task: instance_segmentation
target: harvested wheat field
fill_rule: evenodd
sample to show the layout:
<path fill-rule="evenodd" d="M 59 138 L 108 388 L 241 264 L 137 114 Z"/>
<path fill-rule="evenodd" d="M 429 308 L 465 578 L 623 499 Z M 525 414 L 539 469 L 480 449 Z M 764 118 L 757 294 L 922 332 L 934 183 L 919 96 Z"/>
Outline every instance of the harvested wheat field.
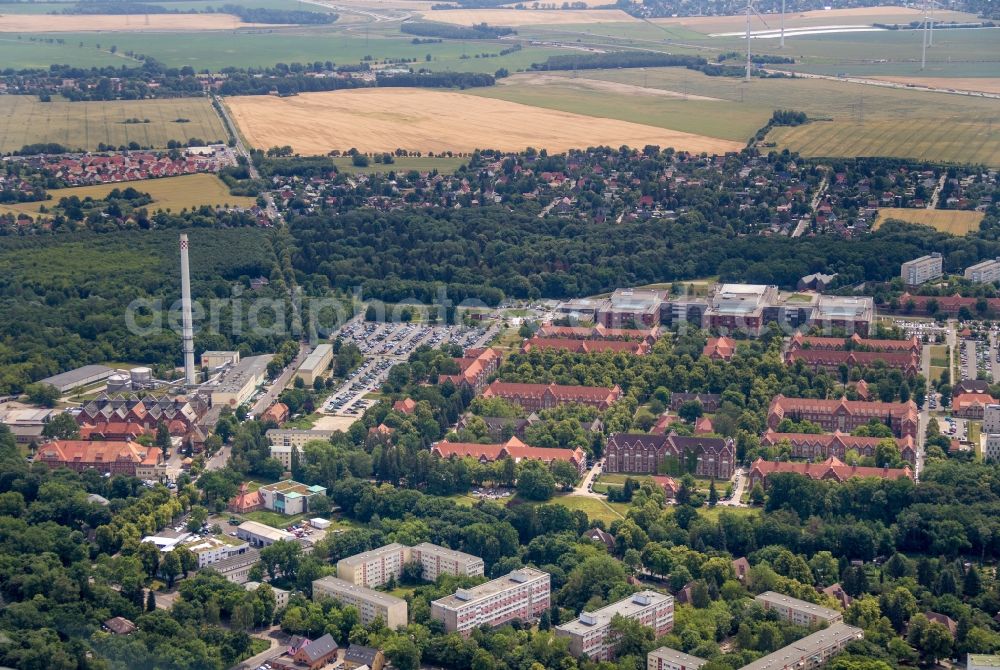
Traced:
<path fill-rule="evenodd" d="M 922 11 L 913 8 L 887 6 L 883 7 L 864 7 L 787 13 L 785 17 L 785 29 L 804 28 L 814 28 L 833 25 L 842 26 L 852 25 L 861 26 L 869 26 L 874 23 L 905 23 L 922 20 Z M 699 32 L 712 33 L 727 31 L 737 31 L 745 28 L 745 15 L 724 16 L 679 17 L 651 19 L 652 23 L 671 25 L 680 25 Z M 941 22 L 952 21 L 961 22 L 982 20 L 972 14 L 954 11 L 939 11 L 935 15 L 936 20 Z M 772 28 L 777 28 L 777 15 L 774 22 L 767 20 Z"/>
<path fill-rule="evenodd" d="M 897 208 L 881 208 L 873 228 L 877 229 L 881 224 L 890 219 L 905 221 L 910 223 L 929 226 L 939 231 L 955 235 L 963 235 L 977 231 L 984 217 L 984 213 L 975 211 Z"/>
<path fill-rule="evenodd" d="M 1000 94 L 1000 78 L 992 77 L 958 77 L 954 78 L 944 77 L 921 77 L 887 76 L 879 75 L 870 78 L 884 81 L 936 88 L 951 89 L 962 91 L 982 92 L 996 94 Z"/>
<path fill-rule="evenodd" d="M 13 33 L 109 32 L 173 32 L 224 30 L 255 27 L 261 24 L 243 23 L 235 15 L 216 13 L 194 14 L 105 15 L 42 15 L 14 14 L 0 15 L 0 32 Z"/>
<path fill-rule="evenodd" d="M 542 25 L 573 25 L 620 22 L 637 22 L 637 19 L 620 10 L 526 10 L 504 9 L 458 9 L 456 10 L 438 10 L 423 13 L 423 18 L 432 21 L 468 26 L 485 22 L 490 25 L 516 27 Z"/>
<path fill-rule="evenodd" d="M 391 88 L 309 93 L 292 97 L 246 96 L 230 98 L 226 101 L 245 138 L 256 148 L 289 145 L 298 153 L 312 155 L 353 148 L 363 152 L 383 152 L 398 149 L 438 153 L 448 151 L 469 152 L 482 147 L 516 152 L 529 146 L 559 152 L 572 148 L 601 145 L 642 147 L 651 144 L 696 152 L 718 153 L 741 150 L 741 143 L 611 119 L 594 117 L 452 92 L 431 91 L 426 89 Z"/>

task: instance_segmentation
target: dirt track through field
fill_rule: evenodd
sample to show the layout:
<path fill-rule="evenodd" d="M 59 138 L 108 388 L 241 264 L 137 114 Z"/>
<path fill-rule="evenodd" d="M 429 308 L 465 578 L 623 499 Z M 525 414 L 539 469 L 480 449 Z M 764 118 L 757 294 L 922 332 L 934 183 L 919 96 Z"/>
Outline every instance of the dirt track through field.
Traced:
<path fill-rule="evenodd" d="M 626 96 L 637 95 L 647 95 L 679 99 L 722 102 L 722 99 L 696 95 L 690 95 L 682 92 L 609 81 L 585 78 L 546 74 L 524 73 L 504 78 L 497 81 L 498 85 L 527 85 L 560 86 L 582 89 L 587 89 Z"/>
<path fill-rule="evenodd" d="M 646 125 L 534 107 L 511 102 L 451 92 L 391 88 L 312 93 L 292 97 L 248 96 L 231 98 L 226 101 L 245 138 L 254 146 L 265 149 L 275 146 L 291 145 L 295 152 L 312 155 L 353 148 L 363 152 L 386 152 L 399 148 L 438 153 L 448 151 L 469 152 L 482 147 L 516 152 L 530 146 L 556 152 L 599 145 L 642 147 L 649 144 L 695 152 L 721 153 L 741 150 L 742 143 L 664 129 Z"/>
<path fill-rule="evenodd" d="M 3 14 L 0 9 L 0 33 L 50 33 L 73 32 L 171 32 L 228 30 L 257 27 L 264 24 L 243 23 L 235 15 L 218 13 L 184 14 L 112 15 L 51 15 Z"/>
<path fill-rule="evenodd" d="M 887 76 L 871 76 L 872 79 L 919 86 L 967 91 L 973 91 L 1000 94 L 1000 78 L 983 77 L 979 78 L 975 77 L 954 78 L 944 77 L 921 77 Z"/>

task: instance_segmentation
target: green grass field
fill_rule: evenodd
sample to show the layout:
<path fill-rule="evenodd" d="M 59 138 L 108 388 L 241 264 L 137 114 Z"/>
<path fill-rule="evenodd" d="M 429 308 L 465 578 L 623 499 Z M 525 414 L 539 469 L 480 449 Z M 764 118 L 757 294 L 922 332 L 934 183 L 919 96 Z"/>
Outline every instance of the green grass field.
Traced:
<path fill-rule="evenodd" d="M 17 151 L 28 143 L 58 143 L 70 149 L 95 150 L 100 143 L 118 146 L 134 141 L 142 146 L 165 147 L 168 141 L 198 138 L 207 141 L 224 141 L 227 137 L 222 123 L 207 98 L 96 102 L 77 102 L 57 101 L 43 103 L 33 96 L 0 96 L 0 152 Z M 124 123 L 130 118 L 149 119 L 150 123 Z M 176 122 L 180 118 L 190 119 L 183 123 Z"/>
<path fill-rule="evenodd" d="M 549 503 L 562 505 L 571 510 L 580 510 L 586 513 L 590 519 L 599 519 L 609 524 L 615 520 L 623 518 L 627 505 L 610 504 L 600 499 L 569 494 L 555 496 Z"/>
<path fill-rule="evenodd" d="M 102 200 L 111 190 L 133 187 L 142 192 L 149 193 L 154 202 L 146 206 L 149 211 L 167 210 L 178 212 L 185 209 L 193 209 L 202 205 L 249 207 L 255 202 L 254 198 L 231 195 L 227 186 L 214 174 L 201 173 L 197 174 L 132 182 L 123 182 L 52 190 L 48 192 L 53 198 L 42 203 L 33 202 L 10 205 L 0 205 L 0 212 L 17 214 L 24 213 L 33 216 L 39 216 L 39 206 L 44 205 L 50 209 L 63 197 L 77 196 L 81 199 L 88 197 Z"/>
<path fill-rule="evenodd" d="M 717 522 L 721 513 L 728 512 L 740 516 L 755 516 L 760 514 L 760 509 L 748 507 L 732 507 L 718 505 L 714 507 L 704 506 L 698 510 L 699 515 L 713 522 Z"/>
<path fill-rule="evenodd" d="M 248 520 L 257 522 L 275 528 L 286 528 L 305 519 L 308 516 L 304 514 L 290 516 L 268 510 L 258 510 L 244 514 L 238 516 Z"/>

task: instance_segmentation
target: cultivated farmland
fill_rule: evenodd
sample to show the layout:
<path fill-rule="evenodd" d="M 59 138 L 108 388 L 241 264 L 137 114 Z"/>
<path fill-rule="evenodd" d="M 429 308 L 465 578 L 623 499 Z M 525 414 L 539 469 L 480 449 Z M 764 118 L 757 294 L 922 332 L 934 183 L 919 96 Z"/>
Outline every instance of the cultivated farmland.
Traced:
<path fill-rule="evenodd" d="M 24 145 L 38 143 L 58 143 L 70 149 L 95 150 L 100 142 L 118 147 L 134 141 L 142 146 L 165 147 L 168 141 L 198 138 L 208 141 L 226 140 L 226 131 L 207 98 L 198 98 L 131 101 L 85 102 L 56 101 L 41 104 L 35 96 L 0 96 L 0 151 L 9 152 L 21 149 Z M 149 119 L 150 123 L 125 123 L 130 119 Z"/>
<path fill-rule="evenodd" d="M 938 162 L 977 163 L 1000 168 L 1000 127 L 992 127 L 983 123 L 921 118 L 895 121 L 889 120 L 866 120 L 862 123 L 849 121 L 817 122 L 792 128 L 777 128 L 770 133 L 767 139 L 776 143 L 778 148 L 795 151 L 807 156 L 826 157 L 849 157 L 872 156 L 905 157 Z"/>
<path fill-rule="evenodd" d="M 227 99 L 227 103 L 243 134 L 252 145 L 262 148 L 289 144 L 300 154 L 318 154 L 355 148 L 363 152 L 393 151 L 398 148 L 438 153 L 449 151 L 470 152 L 479 147 L 515 151 L 531 146 L 556 151 L 603 144 L 639 147 L 651 144 L 696 152 L 721 152 L 739 150 L 743 143 L 678 132 L 641 124 L 546 109 L 452 92 L 392 88 L 388 89 L 365 89 L 324 93 L 310 93 L 288 98 L 250 96 Z"/>
<path fill-rule="evenodd" d="M 942 210 L 899 208 L 881 208 L 874 226 L 875 230 L 885 221 L 891 219 L 900 220 L 915 224 L 930 226 L 939 231 L 955 235 L 964 235 L 978 230 L 984 216 L 983 212 L 952 210 Z"/>
<path fill-rule="evenodd" d="M 13 205 L 0 205 L 0 213 L 23 213 L 38 217 L 40 204 L 50 209 L 62 198 L 76 196 L 82 200 L 87 197 L 102 199 L 114 189 L 134 188 L 138 191 L 150 194 L 154 202 L 146 207 L 149 211 L 168 210 L 178 212 L 185 208 L 192 209 L 203 205 L 216 206 L 228 205 L 242 207 L 250 207 L 255 203 L 255 198 L 231 195 L 227 186 L 214 174 L 203 173 L 158 179 L 86 186 L 52 190 L 48 192 L 53 198 L 42 203 L 36 202 L 21 203 Z"/>
<path fill-rule="evenodd" d="M 210 30 L 229 30 L 252 27 L 257 24 L 242 23 L 238 17 L 229 14 L 213 13 L 193 14 L 103 15 L 35 15 L 25 14 L 0 16 L 0 32 L 13 33 L 53 33 L 102 31 L 103 32 L 154 32 Z"/>

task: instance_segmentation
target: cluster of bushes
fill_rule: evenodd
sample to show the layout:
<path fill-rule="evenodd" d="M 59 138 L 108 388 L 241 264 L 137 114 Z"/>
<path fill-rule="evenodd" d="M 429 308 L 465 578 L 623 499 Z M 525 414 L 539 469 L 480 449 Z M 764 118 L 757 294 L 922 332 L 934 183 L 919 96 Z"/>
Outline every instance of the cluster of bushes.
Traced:
<path fill-rule="evenodd" d="M 406 22 L 401 25 L 400 32 L 425 37 L 432 37 L 463 40 L 476 39 L 495 39 L 502 36 L 516 34 L 515 30 L 508 27 L 490 26 L 486 23 L 478 24 L 469 27 L 433 22 Z"/>
<path fill-rule="evenodd" d="M 315 12 L 300 10 L 287 10 L 264 8 L 253 8 L 232 4 L 225 4 L 220 8 L 220 12 L 236 15 L 244 22 L 252 23 L 318 25 L 334 23 L 340 16 L 333 13 Z"/>

